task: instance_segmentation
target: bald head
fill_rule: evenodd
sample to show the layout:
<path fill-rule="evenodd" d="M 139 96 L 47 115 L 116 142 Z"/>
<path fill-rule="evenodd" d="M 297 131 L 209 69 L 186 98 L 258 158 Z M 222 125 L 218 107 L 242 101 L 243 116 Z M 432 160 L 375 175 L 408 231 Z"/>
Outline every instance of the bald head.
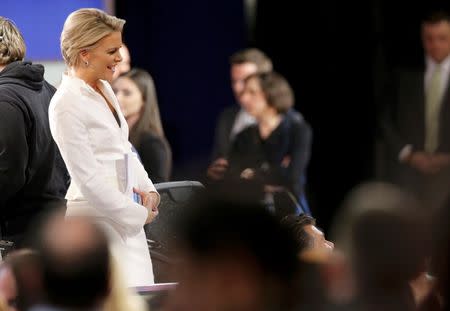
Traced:
<path fill-rule="evenodd" d="M 105 298 L 109 290 L 109 251 L 106 236 L 99 228 L 84 218 L 65 218 L 61 215 L 55 215 L 49 219 L 42 231 L 37 247 L 42 256 L 43 281 L 51 303 L 61 307 L 73 307 L 77 308 L 94 307 Z"/>
<path fill-rule="evenodd" d="M 103 243 L 107 243 L 104 240 L 103 233 L 95 226 L 83 218 L 72 218 L 64 219 L 60 214 L 51 219 L 44 230 L 42 236 L 45 247 L 48 253 L 52 255 L 56 259 L 63 261 L 75 260 L 82 257 L 81 254 L 86 254 L 93 251 Z"/>

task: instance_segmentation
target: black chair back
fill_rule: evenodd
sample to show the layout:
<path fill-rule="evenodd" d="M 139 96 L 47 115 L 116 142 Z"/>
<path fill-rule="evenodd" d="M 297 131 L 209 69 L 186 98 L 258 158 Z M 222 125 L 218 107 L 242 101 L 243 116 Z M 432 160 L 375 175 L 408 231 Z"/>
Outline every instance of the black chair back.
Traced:
<path fill-rule="evenodd" d="M 196 194 L 204 189 L 203 184 L 197 181 L 174 181 L 155 184 L 155 188 L 159 193 L 161 197 L 161 201 L 159 207 L 159 213 L 153 222 L 144 227 L 152 259 L 155 281 L 155 283 L 164 283 L 178 281 L 170 278 L 170 267 L 175 263 L 174 252 L 171 245 L 176 245 L 177 241 L 177 237 L 171 229 L 171 224 L 177 216 L 181 208 L 184 208 L 190 199 Z"/>

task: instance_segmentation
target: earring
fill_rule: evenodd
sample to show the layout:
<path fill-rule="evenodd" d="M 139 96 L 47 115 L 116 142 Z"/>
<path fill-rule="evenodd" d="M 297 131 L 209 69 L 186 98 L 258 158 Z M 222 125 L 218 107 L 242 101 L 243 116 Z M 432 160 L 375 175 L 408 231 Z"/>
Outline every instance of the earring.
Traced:
<path fill-rule="evenodd" d="M 89 64 L 88 61 L 86 61 L 84 62 L 86 67 L 88 67 Z"/>

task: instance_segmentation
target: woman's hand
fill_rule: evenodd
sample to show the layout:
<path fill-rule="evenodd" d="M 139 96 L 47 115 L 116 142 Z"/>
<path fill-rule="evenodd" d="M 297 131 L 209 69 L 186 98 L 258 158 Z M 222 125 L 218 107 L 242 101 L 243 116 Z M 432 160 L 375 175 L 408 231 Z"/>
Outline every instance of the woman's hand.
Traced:
<path fill-rule="evenodd" d="M 248 180 L 253 179 L 255 175 L 255 171 L 254 170 L 250 168 L 248 168 L 244 169 L 241 173 L 240 176 L 242 179 L 246 179 Z"/>
<path fill-rule="evenodd" d="M 157 206 L 159 201 L 158 198 L 158 194 L 154 192 L 144 192 L 139 190 L 133 187 L 133 191 L 141 196 L 142 200 L 141 204 L 148 209 L 148 216 L 146 221 L 145 224 L 147 224 L 151 222 L 155 219 L 158 214 L 158 208 Z"/>

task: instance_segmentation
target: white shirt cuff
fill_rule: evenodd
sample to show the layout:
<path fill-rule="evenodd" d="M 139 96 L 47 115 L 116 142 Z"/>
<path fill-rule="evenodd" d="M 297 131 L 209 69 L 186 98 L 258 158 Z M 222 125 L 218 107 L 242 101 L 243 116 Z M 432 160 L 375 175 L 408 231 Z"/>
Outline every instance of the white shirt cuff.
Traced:
<path fill-rule="evenodd" d="M 398 156 L 398 160 L 401 162 L 405 162 L 406 160 L 411 154 L 413 150 L 413 146 L 411 144 L 407 144 L 401 149 Z"/>

